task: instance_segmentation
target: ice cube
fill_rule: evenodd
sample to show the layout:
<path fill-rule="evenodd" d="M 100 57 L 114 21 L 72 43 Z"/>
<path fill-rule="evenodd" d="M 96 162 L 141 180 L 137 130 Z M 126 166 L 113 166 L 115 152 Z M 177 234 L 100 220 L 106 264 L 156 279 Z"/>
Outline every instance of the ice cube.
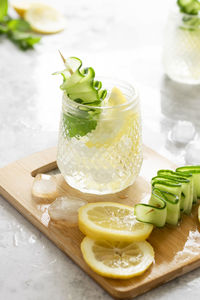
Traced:
<path fill-rule="evenodd" d="M 70 225 L 77 224 L 78 222 L 78 209 L 88 203 L 87 202 L 87 201 L 68 196 L 62 196 L 64 197 L 59 197 L 49 206 L 48 211 L 51 219 L 54 221 L 61 223 L 65 223 L 66 225 Z"/>
<path fill-rule="evenodd" d="M 35 178 L 34 179 L 32 187 L 32 193 L 33 197 L 36 202 L 51 202 L 56 199 L 57 195 L 58 197 L 57 186 L 56 177 L 52 175 L 42 174 L 37 174 Z"/>
<path fill-rule="evenodd" d="M 177 121 L 173 128 L 172 129 L 169 135 L 169 138 L 172 142 L 180 144 L 184 144 L 182 145 L 189 143 L 193 138 L 194 140 L 196 131 L 194 126 L 191 122 L 187 121 Z"/>
<path fill-rule="evenodd" d="M 185 160 L 187 164 L 194 165 L 200 164 L 200 141 L 193 141 L 191 142 L 190 142 L 187 146 L 185 150 L 186 150 L 185 156 Z"/>

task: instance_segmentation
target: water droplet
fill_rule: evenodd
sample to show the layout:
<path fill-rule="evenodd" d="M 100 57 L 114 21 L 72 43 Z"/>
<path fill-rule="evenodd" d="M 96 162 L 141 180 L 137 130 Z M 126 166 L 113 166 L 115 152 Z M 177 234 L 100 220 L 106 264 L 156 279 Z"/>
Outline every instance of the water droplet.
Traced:
<path fill-rule="evenodd" d="M 37 240 L 37 236 L 35 235 L 31 235 L 28 241 L 30 242 L 28 243 L 34 244 Z"/>
<path fill-rule="evenodd" d="M 16 233 L 13 235 L 13 245 L 16 247 L 19 245 Z"/>

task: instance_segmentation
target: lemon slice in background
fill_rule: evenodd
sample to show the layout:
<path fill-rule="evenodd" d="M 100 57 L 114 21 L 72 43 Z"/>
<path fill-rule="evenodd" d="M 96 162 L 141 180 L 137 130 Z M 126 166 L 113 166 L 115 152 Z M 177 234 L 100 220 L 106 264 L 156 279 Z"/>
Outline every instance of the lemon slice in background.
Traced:
<path fill-rule="evenodd" d="M 23 18 L 26 11 L 27 11 L 31 4 L 31 2 L 23 0 L 13 0 L 15 1 L 11 1 L 11 4 L 17 13 Z"/>
<path fill-rule="evenodd" d="M 134 207 L 129 206 L 117 203 L 109 202 L 99 202 L 95 203 L 90 203 L 84 206 L 79 209 L 79 227 L 82 232 L 86 235 L 92 238 L 97 239 L 103 239 L 115 241 L 119 240 L 122 241 L 127 241 L 131 242 L 136 241 L 142 241 L 146 239 L 150 234 L 153 228 L 153 225 L 140 222 L 136 220 L 134 213 Z"/>
<path fill-rule="evenodd" d="M 152 247 L 149 243 L 145 241 L 141 242 L 114 242 L 105 240 L 97 241 L 92 239 L 86 236 L 81 243 L 81 249 L 84 259 L 91 269 L 100 275 L 107 277 L 114 278 L 128 279 L 129 278 L 141 275 L 152 263 L 154 260 L 154 251 Z"/>
<path fill-rule="evenodd" d="M 32 3 L 27 10 L 24 15 L 24 19 L 30 24 L 31 28 L 35 31 L 43 34 L 47 34 L 56 33 L 62 31 L 65 27 L 65 20 L 61 14 L 54 8 L 44 4 L 40 3 Z"/>

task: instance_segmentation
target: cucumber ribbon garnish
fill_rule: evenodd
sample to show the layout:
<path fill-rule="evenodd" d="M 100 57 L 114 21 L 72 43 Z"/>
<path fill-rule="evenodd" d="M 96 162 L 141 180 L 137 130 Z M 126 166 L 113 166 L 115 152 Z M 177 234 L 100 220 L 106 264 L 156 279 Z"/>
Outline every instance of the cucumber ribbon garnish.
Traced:
<path fill-rule="evenodd" d="M 187 14 L 188 15 L 183 16 L 182 20 L 186 27 L 181 27 L 181 29 L 193 31 L 197 29 L 199 29 L 200 23 L 199 13 L 200 11 L 200 1 L 196 0 L 177 0 L 177 3 L 180 9 L 180 12 Z"/>
<path fill-rule="evenodd" d="M 60 53 L 66 68 L 63 71 L 54 73 L 55 74 L 61 74 L 63 77 L 63 82 L 60 87 L 64 92 L 69 99 L 77 103 L 86 105 L 85 107 L 81 105 L 76 108 L 77 112 L 63 112 L 63 118 L 65 135 L 71 138 L 74 137 L 79 138 L 85 135 L 95 129 L 97 125 L 97 121 L 100 113 L 100 109 L 92 108 L 92 106 L 99 107 L 105 98 L 107 94 L 107 90 L 102 90 L 102 82 L 95 80 L 94 81 L 95 73 L 92 67 L 82 69 L 82 61 L 75 57 L 71 57 L 66 60 L 61 53 Z"/>
<path fill-rule="evenodd" d="M 192 207 L 193 204 L 197 203 L 197 198 L 200 198 L 200 166 L 185 166 L 183 167 L 177 168 L 175 172 L 170 170 L 160 170 L 157 172 L 157 176 L 152 178 L 152 194 L 148 204 L 137 204 L 135 207 L 135 214 L 138 220 L 146 223 L 150 223 L 158 227 L 162 227 L 166 224 L 177 225 L 182 213 L 189 214 L 191 213 Z"/>

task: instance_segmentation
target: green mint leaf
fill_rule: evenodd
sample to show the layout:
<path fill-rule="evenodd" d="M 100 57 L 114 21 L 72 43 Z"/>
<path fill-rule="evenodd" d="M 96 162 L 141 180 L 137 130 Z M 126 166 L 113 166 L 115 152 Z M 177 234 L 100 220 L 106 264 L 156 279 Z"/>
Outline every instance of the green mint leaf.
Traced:
<path fill-rule="evenodd" d="M 8 0 L 0 0 L 0 22 L 2 21 L 7 14 L 8 10 Z"/>
<path fill-rule="evenodd" d="M 93 119 L 87 112 L 88 116 L 88 118 L 78 118 L 80 117 L 67 113 L 69 114 L 63 114 L 63 118 L 64 132 L 65 136 L 67 137 L 67 136 L 71 138 L 75 137 L 77 138 L 85 136 L 88 133 L 95 129 L 97 125 L 97 120 Z"/>
<path fill-rule="evenodd" d="M 27 50 L 28 49 L 33 48 L 34 45 L 39 42 L 41 38 L 37 36 L 27 32 L 15 31 L 10 31 L 8 34 L 8 36 L 10 39 L 12 41 L 20 48 L 23 50 Z"/>
<path fill-rule="evenodd" d="M 29 32 L 31 31 L 31 28 L 29 23 L 24 20 L 20 19 L 13 19 L 8 22 L 8 26 L 9 30 L 14 31 Z"/>
<path fill-rule="evenodd" d="M 10 18 L 7 14 L 8 8 L 8 1 L 6 0 L 0 0 L 0 34 L 6 34 L 8 38 L 20 48 L 20 49 L 25 50 L 33 48 L 35 44 L 39 42 L 41 38 L 40 37 L 36 35 L 31 33 L 31 29 L 30 25 L 27 21 L 20 19 L 14 19 Z"/>
<path fill-rule="evenodd" d="M 6 34 L 8 32 L 8 28 L 6 24 L 0 24 L 0 34 Z"/>

